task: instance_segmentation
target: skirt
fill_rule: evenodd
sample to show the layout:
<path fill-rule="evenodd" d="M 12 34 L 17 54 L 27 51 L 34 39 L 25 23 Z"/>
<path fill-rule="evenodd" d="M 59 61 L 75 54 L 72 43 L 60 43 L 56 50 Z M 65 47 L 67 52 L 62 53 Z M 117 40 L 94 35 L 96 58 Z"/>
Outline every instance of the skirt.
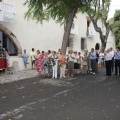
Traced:
<path fill-rule="evenodd" d="M 100 63 L 104 62 L 104 58 L 99 58 L 99 63 Z"/>
<path fill-rule="evenodd" d="M 79 64 L 78 63 L 74 63 L 74 69 L 79 69 Z"/>

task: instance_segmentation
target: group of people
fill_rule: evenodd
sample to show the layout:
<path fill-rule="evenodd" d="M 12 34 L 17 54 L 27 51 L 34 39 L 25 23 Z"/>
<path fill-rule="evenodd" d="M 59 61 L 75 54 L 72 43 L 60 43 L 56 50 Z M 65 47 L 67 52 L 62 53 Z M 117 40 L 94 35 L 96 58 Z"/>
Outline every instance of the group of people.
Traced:
<path fill-rule="evenodd" d="M 42 73 L 44 76 L 45 77 L 50 77 L 50 76 L 52 72 L 52 78 L 56 78 L 58 77 L 58 73 L 59 69 L 57 68 L 60 68 L 60 78 L 65 77 L 65 72 L 67 61 L 66 56 L 63 54 L 65 53 L 59 50 L 58 52 L 54 51 L 51 52 L 51 50 L 47 50 L 49 51 L 47 52 L 42 51 L 41 54 L 39 50 L 38 49 L 35 53 L 35 49 L 33 47 L 32 50 L 30 54 L 32 65 L 32 69 L 36 69 L 38 73 L 38 75 L 39 77 Z M 25 67 L 26 69 L 28 62 L 28 57 L 29 57 L 27 53 L 24 52 L 22 56 L 24 61 Z M 26 51 L 25 49 L 24 51 Z"/>
<path fill-rule="evenodd" d="M 108 49 L 105 51 L 105 59 L 106 73 L 107 76 L 111 76 L 112 74 L 113 71 L 114 73 L 114 75 L 119 75 L 120 77 L 120 48 L 116 48 L 116 51 L 114 51 L 112 47 Z"/>
<path fill-rule="evenodd" d="M 118 49 L 118 47 L 116 52 L 111 49 L 113 48 L 108 49 L 104 52 L 99 53 L 93 49 L 92 47 L 90 52 L 87 51 L 89 50 L 84 50 L 84 54 L 82 56 L 80 52 L 69 50 L 67 54 L 65 55 L 63 51 L 59 49 L 58 52 L 49 50 L 47 52 L 43 51 L 41 53 L 38 49 L 35 53 L 35 49 L 33 47 L 32 50 L 30 54 L 32 65 L 32 69 L 36 69 L 38 73 L 38 76 L 43 75 L 45 76 L 43 77 L 50 77 L 51 74 L 52 76 L 52 78 L 57 78 L 59 74 L 60 78 L 65 77 L 66 74 L 69 76 L 73 76 L 76 74 L 80 74 L 78 73 L 82 72 L 82 74 L 88 74 L 89 72 L 93 74 L 99 73 L 98 72 L 98 67 L 106 67 L 106 75 L 111 76 L 111 74 L 115 66 L 115 75 L 118 75 L 118 70 L 120 76 L 120 49 Z M 24 52 L 22 55 L 25 67 L 26 68 L 27 68 L 28 60 L 29 55 L 25 52 L 27 51 L 25 49 Z M 66 73 L 66 68 L 68 69 Z M 115 65 L 114 64 L 115 62 Z"/>

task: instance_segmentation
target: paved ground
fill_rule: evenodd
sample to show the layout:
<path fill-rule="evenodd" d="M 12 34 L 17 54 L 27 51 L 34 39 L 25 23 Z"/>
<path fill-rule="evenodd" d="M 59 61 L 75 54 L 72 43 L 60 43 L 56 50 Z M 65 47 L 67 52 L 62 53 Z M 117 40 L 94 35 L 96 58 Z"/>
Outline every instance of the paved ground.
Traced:
<path fill-rule="evenodd" d="M 36 77 L 37 73 L 37 71 L 35 70 L 25 70 L 27 71 L 23 70 L 25 71 L 15 72 L 14 74 L 4 75 L 6 74 L 1 74 L 0 77 L 0 84 L 6 83 L 10 82 L 17 81 L 28 78 L 32 78 Z"/>
<path fill-rule="evenodd" d="M 81 75 L 73 77 L 67 77 L 64 79 L 42 79 L 38 77 L 21 80 L 8 83 L 0 84 L 0 119 L 3 120 L 119 120 L 120 116 L 120 76 L 116 76 L 108 77 L 104 76 L 104 70 L 101 70 L 99 74 L 95 75 Z"/>

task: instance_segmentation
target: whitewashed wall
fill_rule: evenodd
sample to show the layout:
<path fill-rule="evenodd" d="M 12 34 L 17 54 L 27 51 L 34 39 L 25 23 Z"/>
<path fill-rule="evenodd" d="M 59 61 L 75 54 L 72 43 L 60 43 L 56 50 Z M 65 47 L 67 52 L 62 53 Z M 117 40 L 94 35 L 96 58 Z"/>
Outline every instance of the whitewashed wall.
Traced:
<path fill-rule="evenodd" d="M 74 47 L 73 49 L 77 51 L 81 51 L 81 42 L 80 42 L 82 37 L 87 39 L 87 48 L 90 52 L 91 48 L 95 48 L 96 43 L 99 43 L 101 48 L 101 41 L 99 35 L 99 33 L 95 32 L 95 36 L 93 38 L 89 38 L 86 36 L 87 28 L 87 21 L 86 16 L 89 16 L 86 14 L 78 14 L 77 17 L 78 18 L 74 20 L 74 23 L 78 26 L 78 30 L 79 34 L 77 35 L 72 35 L 74 40 Z M 115 39 L 112 33 L 110 31 L 108 38 L 106 49 L 110 47 L 116 48 L 115 47 Z M 98 22 L 98 26 L 102 28 L 102 24 L 100 20 Z M 94 29 L 92 22 L 90 23 L 90 27 Z"/>
<path fill-rule="evenodd" d="M 51 20 L 49 22 L 45 22 L 41 25 L 40 23 L 35 23 L 37 22 L 32 20 L 28 21 L 24 19 L 24 14 L 27 10 L 27 7 L 23 5 L 24 1 L 25 0 L 4 0 L 4 2 L 9 4 L 13 5 L 16 11 L 16 15 L 15 15 L 13 23 L 2 23 L 6 26 L 14 33 L 19 41 L 22 48 L 22 49 L 26 49 L 29 54 L 32 48 L 38 49 L 42 51 L 42 50 L 46 50 L 45 51 L 49 49 L 52 50 L 57 50 L 61 47 L 64 30 L 63 26 L 60 26 L 60 24 L 56 24 L 55 21 Z M 76 19 L 74 21 L 78 28 L 78 35 L 72 35 L 74 42 L 73 50 L 80 51 L 81 51 L 81 41 L 80 43 L 81 37 L 85 37 L 87 40 L 87 49 L 89 50 L 92 48 L 94 48 L 96 43 L 101 43 L 99 36 L 99 35 L 97 32 L 94 38 L 88 38 L 86 37 L 87 25 L 87 20 L 86 18 L 87 14 L 78 14 Z M 18 61 L 19 65 L 19 70 L 23 70 L 24 68 L 23 62 L 21 58 L 18 58 L 17 56 L 15 57 L 11 57 L 10 61 L 12 66 L 13 61 Z M 115 46 L 113 37 L 110 32 L 110 34 L 108 39 L 107 48 L 112 46 L 113 47 Z M 98 25 L 102 26 L 101 21 L 99 21 Z M 29 68 L 31 68 L 31 64 L 29 64 Z M 92 27 L 92 24 L 91 25 Z"/>
<path fill-rule="evenodd" d="M 55 21 L 51 20 L 49 22 L 45 22 L 41 25 L 40 23 L 36 23 L 36 21 L 30 20 L 28 21 L 24 19 L 24 14 L 27 10 L 27 7 L 25 6 L 23 6 L 24 0 L 4 0 L 4 3 L 7 3 L 13 5 L 15 9 L 16 13 L 14 17 L 14 19 L 13 23 L 2 23 L 9 29 L 14 33 L 19 41 L 22 48 L 22 49 L 26 49 L 29 54 L 31 52 L 31 48 L 35 48 L 36 50 L 38 49 L 42 51 L 43 50 L 58 50 L 61 46 L 63 34 L 64 30 L 63 29 L 60 25 L 55 23 Z M 16 56 L 17 57 L 11 57 L 10 60 L 10 66 L 12 66 L 13 61 L 18 61 L 18 64 L 19 70 L 23 70 L 24 68 L 24 66 L 22 58 L 20 58 Z M 31 63 L 29 59 L 30 65 L 29 63 L 28 68 L 31 68 Z"/>

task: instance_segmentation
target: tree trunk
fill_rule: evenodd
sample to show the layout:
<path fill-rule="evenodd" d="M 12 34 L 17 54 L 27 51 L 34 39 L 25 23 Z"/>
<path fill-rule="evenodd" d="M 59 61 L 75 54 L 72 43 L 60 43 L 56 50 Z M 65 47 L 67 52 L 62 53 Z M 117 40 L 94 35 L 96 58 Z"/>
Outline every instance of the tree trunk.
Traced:
<path fill-rule="evenodd" d="M 109 33 L 111 29 L 110 25 L 107 29 L 106 27 L 106 33 L 104 37 L 102 38 L 100 39 L 102 39 L 101 41 L 102 45 L 101 43 L 101 48 L 100 52 L 104 52 L 106 48 L 107 41 Z"/>
<path fill-rule="evenodd" d="M 100 52 L 104 52 L 106 47 L 106 42 L 102 42 Z"/>
<path fill-rule="evenodd" d="M 100 52 L 104 52 L 106 47 L 108 36 L 111 29 L 111 27 L 109 26 L 104 26 L 107 27 L 106 30 L 106 34 L 104 36 L 100 27 L 98 27 L 97 23 L 98 19 L 96 19 L 90 15 L 89 16 L 90 18 L 97 33 L 98 32 L 99 33 L 101 42 L 101 47 Z"/>
<path fill-rule="evenodd" d="M 61 49 L 65 54 L 66 52 L 66 51 L 68 44 L 70 33 L 73 22 L 74 18 L 78 8 L 74 8 L 69 15 L 66 21 L 65 31 L 64 32 L 62 44 Z"/>

